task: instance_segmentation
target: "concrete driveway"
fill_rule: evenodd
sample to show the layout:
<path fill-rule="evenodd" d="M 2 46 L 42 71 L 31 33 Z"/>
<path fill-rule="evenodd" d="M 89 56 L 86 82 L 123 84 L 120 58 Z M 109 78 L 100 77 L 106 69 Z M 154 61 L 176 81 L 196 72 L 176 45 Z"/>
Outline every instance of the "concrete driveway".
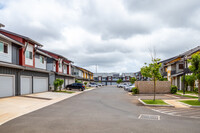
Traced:
<path fill-rule="evenodd" d="M 76 91 L 75 93 L 71 94 L 65 93 L 61 93 L 49 92 L 39 93 L 22 96 L 18 96 L 5 98 L 1 98 L 0 101 L 0 125 L 10 120 L 20 116 L 31 112 L 47 106 L 55 103 L 68 98 L 76 95 L 81 93 L 83 92 Z"/>
<path fill-rule="evenodd" d="M 0 132 L 3 133 L 186 133 L 190 132 L 195 133 L 199 133 L 200 129 L 200 120 L 198 119 L 185 118 L 172 116 L 156 112 L 150 109 L 143 106 L 137 102 L 137 98 L 129 95 L 122 89 L 110 86 L 100 88 L 84 93 L 78 95 L 41 109 L 28 114 L 22 116 L 8 122 L 0 126 Z"/>

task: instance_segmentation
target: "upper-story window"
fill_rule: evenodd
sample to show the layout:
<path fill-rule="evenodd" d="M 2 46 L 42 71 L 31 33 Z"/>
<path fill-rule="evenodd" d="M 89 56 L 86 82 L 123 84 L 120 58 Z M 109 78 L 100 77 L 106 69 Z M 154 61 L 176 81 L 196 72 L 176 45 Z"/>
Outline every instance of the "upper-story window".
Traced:
<path fill-rule="evenodd" d="M 42 56 L 40 56 L 40 61 L 43 65 L 44 63 L 44 57 Z"/>
<path fill-rule="evenodd" d="M 25 54 L 26 54 L 26 58 L 31 59 L 33 58 L 33 53 L 30 51 L 26 51 Z"/>
<path fill-rule="evenodd" d="M 8 53 L 8 44 L 1 42 L 0 43 L 0 52 L 7 53 Z"/>

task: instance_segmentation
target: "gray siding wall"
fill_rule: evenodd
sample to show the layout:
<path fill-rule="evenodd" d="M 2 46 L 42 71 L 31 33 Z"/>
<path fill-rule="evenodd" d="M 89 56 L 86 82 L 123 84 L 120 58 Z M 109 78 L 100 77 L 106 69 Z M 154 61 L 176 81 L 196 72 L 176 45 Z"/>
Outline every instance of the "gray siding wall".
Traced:
<path fill-rule="evenodd" d="M 53 64 L 54 60 L 48 57 L 47 58 L 47 70 L 52 71 L 53 71 Z"/>
<path fill-rule="evenodd" d="M 12 63 L 15 64 L 19 65 L 19 47 L 17 45 L 13 44 L 12 45 Z"/>
<path fill-rule="evenodd" d="M 6 74 L 15 75 L 15 95 L 19 95 L 21 94 L 20 90 L 21 92 L 20 87 L 20 78 L 21 80 L 20 76 L 23 75 L 27 76 L 31 76 L 34 77 L 32 76 L 45 77 L 49 77 L 49 73 L 45 73 L 30 71 L 17 69 L 13 68 L 9 68 L 0 66 L 0 74 Z"/>
<path fill-rule="evenodd" d="M 49 84 L 50 86 L 54 86 L 54 83 L 53 85 L 55 78 L 55 73 L 51 74 L 49 76 Z"/>

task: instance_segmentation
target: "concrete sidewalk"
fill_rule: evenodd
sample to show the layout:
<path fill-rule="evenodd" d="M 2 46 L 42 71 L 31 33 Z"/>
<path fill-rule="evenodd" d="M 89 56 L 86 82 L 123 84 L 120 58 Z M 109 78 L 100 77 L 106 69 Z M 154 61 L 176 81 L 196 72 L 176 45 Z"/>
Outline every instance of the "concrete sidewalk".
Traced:
<path fill-rule="evenodd" d="M 22 96 L 18 96 L 5 98 L 1 98 L 0 101 L 0 125 L 10 120 L 18 117 L 23 115 L 34 111 L 50 105 L 58 102 L 71 97 L 94 89 L 93 87 L 92 89 L 88 89 L 82 92 L 80 91 L 76 91 L 76 92 L 71 94 L 67 93 L 53 92 L 48 92 L 33 94 Z"/>

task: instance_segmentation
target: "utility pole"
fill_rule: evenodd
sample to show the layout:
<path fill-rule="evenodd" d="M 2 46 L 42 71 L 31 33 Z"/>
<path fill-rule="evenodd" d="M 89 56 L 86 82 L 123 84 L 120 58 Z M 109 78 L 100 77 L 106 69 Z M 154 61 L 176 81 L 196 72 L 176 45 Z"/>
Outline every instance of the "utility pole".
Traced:
<path fill-rule="evenodd" d="M 185 56 L 183 59 L 183 94 L 185 94 Z"/>
<path fill-rule="evenodd" d="M 97 63 L 96 65 L 96 74 L 97 72 Z"/>

